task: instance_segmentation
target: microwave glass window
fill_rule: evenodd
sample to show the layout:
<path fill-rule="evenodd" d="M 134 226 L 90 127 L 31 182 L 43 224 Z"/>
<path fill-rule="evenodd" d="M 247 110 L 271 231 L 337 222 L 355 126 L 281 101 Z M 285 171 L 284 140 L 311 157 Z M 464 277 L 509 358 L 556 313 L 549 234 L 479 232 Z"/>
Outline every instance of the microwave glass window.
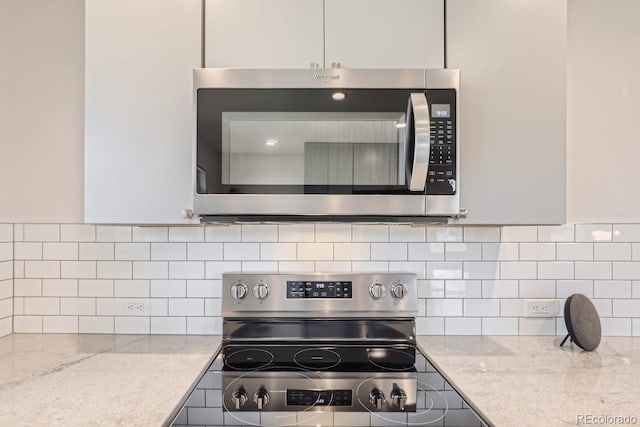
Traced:
<path fill-rule="evenodd" d="M 448 104 L 432 104 L 431 108 L 432 108 L 431 116 L 434 118 L 449 118 L 451 117 L 450 112 L 450 105 Z"/>
<path fill-rule="evenodd" d="M 234 186 L 242 185 L 297 186 L 358 186 L 369 185 L 396 186 L 405 184 L 404 161 L 404 131 L 405 115 L 400 113 L 351 113 L 247 112 L 222 112 L 222 184 Z"/>

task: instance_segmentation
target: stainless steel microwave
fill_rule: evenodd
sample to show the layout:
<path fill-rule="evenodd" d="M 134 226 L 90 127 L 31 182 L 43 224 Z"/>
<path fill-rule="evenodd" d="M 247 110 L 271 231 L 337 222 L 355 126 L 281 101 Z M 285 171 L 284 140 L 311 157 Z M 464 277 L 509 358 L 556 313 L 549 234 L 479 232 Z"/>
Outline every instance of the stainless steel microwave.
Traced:
<path fill-rule="evenodd" d="M 320 220 L 427 221 L 460 215 L 459 69 L 339 69 L 194 69 L 194 212 L 207 220 L 219 221 Z"/>

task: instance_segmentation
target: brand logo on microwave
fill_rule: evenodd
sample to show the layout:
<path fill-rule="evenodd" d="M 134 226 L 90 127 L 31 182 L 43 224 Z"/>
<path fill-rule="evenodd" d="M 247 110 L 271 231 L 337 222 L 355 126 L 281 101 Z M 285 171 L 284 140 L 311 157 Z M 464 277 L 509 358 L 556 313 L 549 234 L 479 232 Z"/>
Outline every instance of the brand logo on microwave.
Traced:
<path fill-rule="evenodd" d="M 327 82 L 335 81 L 340 79 L 340 75 L 328 74 L 316 74 L 316 79 L 320 81 Z"/>

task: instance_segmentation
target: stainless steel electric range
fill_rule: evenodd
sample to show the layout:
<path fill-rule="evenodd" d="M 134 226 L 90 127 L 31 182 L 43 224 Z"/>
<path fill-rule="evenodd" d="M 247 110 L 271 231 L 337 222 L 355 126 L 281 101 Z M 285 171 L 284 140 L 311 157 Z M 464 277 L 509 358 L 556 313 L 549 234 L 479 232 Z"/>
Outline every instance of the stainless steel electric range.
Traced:
<path fill-rule="evenodd" d="M 168 420 L 167 425 L 177 426 L 414 426 L 479 427 L 492 425 L 448 380 L 416 346 L 415 319 L 417 312 L 417 283 L 415 274 L 399 273 L 369 274 L 277 274 L 223 274 L 223 340 L 221 349 L 199 379 Z"/>

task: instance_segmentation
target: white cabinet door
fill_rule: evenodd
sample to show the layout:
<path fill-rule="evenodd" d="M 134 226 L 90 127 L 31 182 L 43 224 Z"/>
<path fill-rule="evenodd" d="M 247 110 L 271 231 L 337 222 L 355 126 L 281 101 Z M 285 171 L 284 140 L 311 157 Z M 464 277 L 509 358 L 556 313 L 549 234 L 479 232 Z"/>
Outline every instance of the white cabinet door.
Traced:
<path fill-rule="evenodd" d="M 193 68 L 201 66 L 201 0 L 93 0 L 86 3 L 85 198 L 85 221 L 93 223 L 183 223 L 182 209 L 192 207 L 191 179 L 192 161 L 192 80 Z"/>
<path fill-rule="evenodd" d="M 461 207 L 469 210 L 466 223 L 489 224 L 551 224 L 566 222 L 566 142 L 565 73 L 567 6 L 565 1 L 543 0 L 524 2 L 508 0 L 448 0 L 447 5 L 447 49 L 448 67 L 461 69 Z"/>
<path fill-rule="evenodd" d="M 323 66 L 323 0 L 205 0 L 205 67 L 242 68 L 308 68 L 313 62 Z"/>
<path fill-rule="evenodd" d="M 343 68 L 444 68 L 444 0 L 325 0 L 325 59 L 327 67 L 334 62 L 339 62 Z"/>

